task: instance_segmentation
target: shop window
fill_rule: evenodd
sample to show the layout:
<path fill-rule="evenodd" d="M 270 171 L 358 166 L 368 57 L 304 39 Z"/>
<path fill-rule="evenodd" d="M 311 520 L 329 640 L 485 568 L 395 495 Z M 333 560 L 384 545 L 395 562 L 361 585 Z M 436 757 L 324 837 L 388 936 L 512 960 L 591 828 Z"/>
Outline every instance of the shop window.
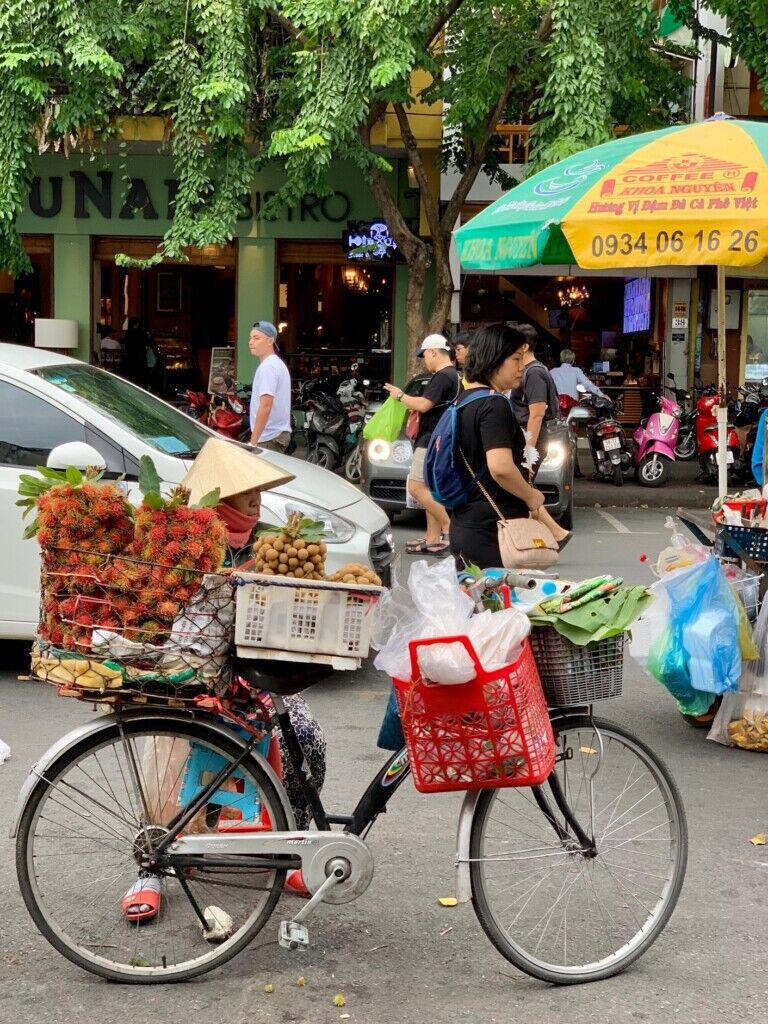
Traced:
<path fill-rule="evenodd" d="M 86 442 L 86 435 L 84 425 L 39 397 L 6 382 L 0 382 L 0 464 L 15 466 L 34 467 L 44 465 L 51 450 L 58 445 L 75 441 Z"/>
<path fill-rule="evenodd" d="M 760 289 L 753 289 L 749 291 L 748 304 L 747 345 L 745 369 L 745 380 L 761 380 L 768 377 L 768 290 Z"/>
<path fill-rule="evenodd" d="M 348 260 L 342 246 L 337 243 L 318 243 L 283 242 L 279 249 L 278 325 L 281 345 L 296 384 L 311 377 L 322 376 L 340 380 L 351 375 L 377 383 L 383 383 L 391 378 L 392 338 L 395 264 Z"/>
<path fill-rule="evenodd" d="M 22 241 L 32 264 L 32 271 L 14 279 L 8 273 L 0 272 L 0 341 L 28 345 L 34 344 L 34 321 L 36 317 L 48 318 L 52 316 L 52 241 L 50 236 L 24 236 Z"/>

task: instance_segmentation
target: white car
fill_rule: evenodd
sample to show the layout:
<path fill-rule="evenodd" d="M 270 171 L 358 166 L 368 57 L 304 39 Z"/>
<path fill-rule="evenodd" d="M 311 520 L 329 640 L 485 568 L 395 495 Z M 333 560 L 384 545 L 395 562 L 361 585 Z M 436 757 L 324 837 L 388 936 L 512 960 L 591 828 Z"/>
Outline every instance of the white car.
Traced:
<path fill-rule="evenodd" d="M 0 568 L 0 637 L 24 639 L 35 637 L 39 607 L 39 549 L 35 540 L 23 540 L 22 512 L 16 505 L 20 475 L 48 462 L 58 464 L 55 448 L 73 441 L 96 450 L 106 464 L 107 477 L 125 476 L 131 500 L 140 501 L 137 483 L 140 458 L 145 455 L 152 457 L 162 481 L 171 486 L 181 482 L 197 453 L 212 432 L 169 404 L 110 373 L 61 354 L 0 343 L 0 530 L 5 552 Z M 262 451 L 258 453 L 296 476 L 291 483 L 263 494 L 263 521 L 282 525 L 291 511 L 302 510 L 325 525 L 328 548 L 327 571 L 331 573 L 349 561 L 369 563 L 387 583 L 393 554 L 393 536 L 385 513 L 359 490 L 333 473 L 288 456 Z"/>

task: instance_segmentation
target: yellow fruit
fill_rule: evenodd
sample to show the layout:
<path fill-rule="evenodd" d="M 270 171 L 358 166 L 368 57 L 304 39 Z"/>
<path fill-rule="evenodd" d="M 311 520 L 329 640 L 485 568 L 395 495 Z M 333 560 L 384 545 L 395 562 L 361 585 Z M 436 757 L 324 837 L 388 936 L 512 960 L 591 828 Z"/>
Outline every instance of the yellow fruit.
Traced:
<path fill-rule="evenodd" d="M 283 564 L 279 564 L 276 571 L 278 575 L 283 575 L 287 574 L 287 566 Z"/>
<path fill-rule="evenodd" d="M 291 569 L 295 569 L 299 564 L 299 560 L 295 557 L 289 557 L 288 564 Z"/>
<path fill-rule="evenodd" d="M 325 543 L 321 541 L 318 546 L 319 546 L 319 552 L 324 555 L 327 553 L 327 547 Z"/>
<path fill-rule="evenodd" d="M 294 569 L 294 578 L 303 578 L 305 574 L 304 569 L 299 566 Z"/>
<path fill-rule="evenodd" d="M 311 556 L 318 556 L 320 553 L 320 547 L 316 544 L 309 544 L 307 547 L 308 554 Z"/>
<path fill-rule="evenodd" d="M 342 581 L 346 583 L 353 583 L 357 582 L 355 576 L 351 574 L 345 574 Z"/>
<path fill-rule="evenodd" d="M 288 556 L 284 551 L 279 554 L 278 560 L 281 565 L 288 565 L 288 560 L 289 562 Z"/>
<path fill-rule="evenodd" d="M 297 557 L 300 562 L 304 562 L 308 557 L 308 553 L 305 548 L 297 549 Z"/>
<path fill-rule="evenodd" d="M 285 548 L 285 552 L 289 558 L 293 558 L 297 556 L 297 551 L 296 546 L 290 545 Z"/>

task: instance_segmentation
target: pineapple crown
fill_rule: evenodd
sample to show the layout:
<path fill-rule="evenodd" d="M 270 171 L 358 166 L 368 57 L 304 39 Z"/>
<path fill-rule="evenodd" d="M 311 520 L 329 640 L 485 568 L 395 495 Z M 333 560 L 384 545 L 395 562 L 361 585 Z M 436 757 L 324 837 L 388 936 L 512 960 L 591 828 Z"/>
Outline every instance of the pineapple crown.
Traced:
<path fill-rule="evenodd" d="M 308 543 L 316 543 L 322 540 L 326 534 L 322 522 L 312 520 L 303 516 L 301 512 L 296 512 L 289 515 L 287 522 L 284 526 L 271 526 L 259 531 L 257 536 L 273 537 L 282 534 L 294 539 L 300 538 Z"/>

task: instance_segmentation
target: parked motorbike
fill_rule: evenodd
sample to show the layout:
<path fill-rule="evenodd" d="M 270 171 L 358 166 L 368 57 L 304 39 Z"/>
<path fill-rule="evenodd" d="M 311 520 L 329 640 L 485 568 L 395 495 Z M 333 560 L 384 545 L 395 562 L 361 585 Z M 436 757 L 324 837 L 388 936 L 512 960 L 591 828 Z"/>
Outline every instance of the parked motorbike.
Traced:
<path fill-rule="evenodd" d="M 588 393 L 584 385 L 577 385 L 582 404 L 591 410 L 591 417 L 587 425 L 587 435 L 594 464 L 598 476 L 612 481 L 617 486 L 623 486 L 623 476 L 633 465 L 632 453 L 623 428 L 618 419 L 623 409 L 623 395 L 619 395 L 614 403 L 606 397 Z"/>
<path fill-rule="evenodd" d="M 696 403 L 696 428 L 697 450 L 701 470 L 711 484 L 718 481 L 718 428 L 716 411 L 719 404 L 719 397 L 717 389 L 713 387 L 706 387 Z M 729 476 L 743 473 L 740 438 L 730 422 L 727 428 L 727 468 Z"/>
<path fill-rule="evenodd" d="M 369 403 L 366 395 L 370 385 L 370 380 L 362 380 L 363 392 L 358 389 L 358 381 L 355 377 L 343 382 L 338 388 L 337 395 L 346 409 L 349 421 L 349 431 L 345 440 L 346 448 L 346 454 L 344 458 L 344 476 L 350 482 L 356 484 L 360 482 L 362 473 L 362 429 L 367 419 L 366 410 Z"/>
<path fill-rule="evenodd" d="M 672 382 L 668 389 L 672 392 L 676 402 L 681 408 L 675 452 L 676 459 L 680 461 L 689 461 L 695 458 L 697 454 L 696 433 L 696 405 L 689 390 L 678 387 L 674 373 L 668 373 L 666 378 Z"/>
<path fill-rule="evenodd" d="M 235 381 L 228 381 L 228 389 L 227 393 L 209 395 L 203 392 L 190 389 L 184 392 L 178 392 L 185 402 L 179 408 L 184 412 L 226 437 L 244 441 L 249 441 L 251 435 L 249 413 L 250 387 L 240 385 Z"/>
<path fill-rule="evenodd" d="M 670 475 L 672 463 L 675 459 L 675 448 L 677 440 L 682 409 L 676 402 L 661 394 L 658 398 L 660 409 L 641 422 L 633 436 L 635 447 L 634 455 L 636 480 L 640 485 L 648 487 L 659 487 L 666 483 Z"/>
<path fill-rule="evenodd" d="M 307 461 L 332 470 L 344 465 L 357 444 L 357 436 L 362 429 L 363 419 L 362 408 L 356 404 L 345 405 L 339 396 L 326 390 L 327 382 L 308 382 L 303 391 L 305 410 L 305 428 L 307 439 Z M 351 392 L 346 388 L 342 393 L 349 399 Z M 356 469 L 353 461 L 351 472 Z M 349 382 L 343 382 L 342 387 Z"/>

